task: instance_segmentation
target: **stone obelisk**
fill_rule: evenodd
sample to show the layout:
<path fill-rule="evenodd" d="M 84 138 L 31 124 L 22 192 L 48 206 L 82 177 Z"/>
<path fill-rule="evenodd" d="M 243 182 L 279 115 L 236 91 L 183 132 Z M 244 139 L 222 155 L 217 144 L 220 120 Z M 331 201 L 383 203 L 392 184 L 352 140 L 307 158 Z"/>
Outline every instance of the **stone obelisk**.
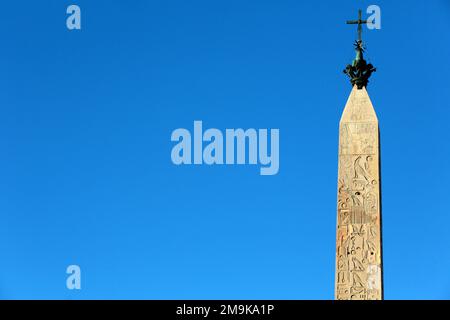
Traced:
<path fill-rule="evenodd" d="M 383 299 L 381 238 L 381 200 L 380 177 L 380 153 L 378 119 L 366 89 L 369 77 L 375 69 L 371 64 L 367 64 L 363 56 L 364 49 L 361 37 L 361 25 L 368 22 L 362 19 L 360 10 L 358 20 L 346 22 L 353 24 L 358 24 L 358 39 L 355 43 L 356 58 L 344 71 L 349 77 L 353 87 L 342 115 L 339 128 L 338 198 L 337 217 L 336 263 L 335 294 L 336 299 L 369 300 L 376 300 Z"/>

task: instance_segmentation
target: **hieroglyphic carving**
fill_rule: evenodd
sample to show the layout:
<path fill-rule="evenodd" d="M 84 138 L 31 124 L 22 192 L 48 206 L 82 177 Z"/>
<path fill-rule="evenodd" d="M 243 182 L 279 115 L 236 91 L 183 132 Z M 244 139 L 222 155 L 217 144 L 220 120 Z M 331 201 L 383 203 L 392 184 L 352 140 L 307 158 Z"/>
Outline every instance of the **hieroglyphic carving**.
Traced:
<path fill-rule="evenodd" d="M 338 179 L 337 233 L 336 262 L 336 289 L 335 294 L 337 299 L 382 299 L 382 280 L 380 206 L 379 150 L 378 127 L 378 121 L 369 97 L 365 88 L 359 89 L 354 87 L 345 107 L 340 123 Z"/>

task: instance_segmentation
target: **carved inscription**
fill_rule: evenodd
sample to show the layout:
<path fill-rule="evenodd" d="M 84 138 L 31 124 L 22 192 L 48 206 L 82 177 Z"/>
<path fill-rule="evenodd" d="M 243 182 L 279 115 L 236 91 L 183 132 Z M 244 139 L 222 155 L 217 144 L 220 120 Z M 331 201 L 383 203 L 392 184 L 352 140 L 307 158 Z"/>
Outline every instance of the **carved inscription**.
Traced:
<path fill-rule="evenodd" d="M 337 227 L 336 260 L 336 299 L 352 299 L 357 300 L 382 299 L 382 278 L 380 212 L 379 146 L 378 131 L 378 122 L 369 97 L 365 88 L 359 90 L 354 87 L 341 117 L 339 143 Z"/>

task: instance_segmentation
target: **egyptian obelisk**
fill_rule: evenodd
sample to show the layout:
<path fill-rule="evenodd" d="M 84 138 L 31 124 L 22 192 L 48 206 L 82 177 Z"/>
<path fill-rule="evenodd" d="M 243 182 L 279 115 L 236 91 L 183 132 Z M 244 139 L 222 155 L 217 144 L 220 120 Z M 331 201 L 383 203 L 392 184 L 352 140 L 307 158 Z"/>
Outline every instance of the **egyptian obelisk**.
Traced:
<path fill-rule="evenodd" d="M 360 11 L 358 20 L 346 22 L 358 25 L 358 39 L 355 43 L 356 56 L 352 63 L 344 71 L 350 78 L 352 89 L 341 118 L 339 128 L 338 194 L 337 217 L 336 264 L 335 297 L 340 300 L 383 300 L 381 236 L 381 200 L 380 177 L 380 153 L 378 120 L 366 88 L 371 74 L 375 69 L 371 64 L 367 64 L 363 56 L 364 49 L 361 37 L 362 25 L 368 21 L 362 20 Z"/>

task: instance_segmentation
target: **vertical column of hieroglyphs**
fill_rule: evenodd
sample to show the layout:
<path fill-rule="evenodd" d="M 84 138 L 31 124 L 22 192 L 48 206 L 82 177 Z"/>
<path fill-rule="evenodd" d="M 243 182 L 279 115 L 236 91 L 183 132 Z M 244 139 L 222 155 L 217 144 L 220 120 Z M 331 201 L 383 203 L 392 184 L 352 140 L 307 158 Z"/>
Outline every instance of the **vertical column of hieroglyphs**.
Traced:
<path fill-rule="evenodd" d="M 346 105 L 340 121 L 339 147 L 338 187 L 336 262 L 336 299 L 354 299 L 363 300 L 382 299 L 381 227 L 379 161 L 379 146 L 378 121 L 370 99 L 365 88 L 359 89 L 354 86 Z"/>

